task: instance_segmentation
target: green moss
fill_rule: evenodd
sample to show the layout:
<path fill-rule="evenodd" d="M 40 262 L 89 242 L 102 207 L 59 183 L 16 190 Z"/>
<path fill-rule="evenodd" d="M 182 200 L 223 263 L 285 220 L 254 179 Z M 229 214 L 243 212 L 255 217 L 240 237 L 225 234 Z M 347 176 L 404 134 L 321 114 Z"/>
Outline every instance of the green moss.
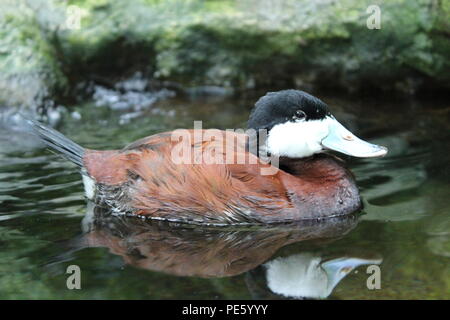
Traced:
<path fill-rule="evenodd" d="M 24 1 L 3 1 L 0 6 L 0 104 L 33 107 L 40 106 L 57 93 L 65 89 L 66 80 L 60 68 L 55 51 L 49 40 L 47 32 L 40 24 L 33 9 Z"/>
<path fill-rule="evenodd" d="M 410 1 L 402 0 L 376 1 L 381 10 L 381 30 L 369 30 L 365 24 L 369 14 L 365 11 L 374 1 L 356 1 L 352 0 L 317 2 L 304 0 L 264 1 L 136 0 L 73 0 L 65 2 L 38 0 L 31 5 L 23 0 L 18 10 L 12 10 L 12 0 L 2 3 L 0 68 L 3 93 L 0 100 L 30 105 L 36 95 L 40 97 L 53 96 L 67 87 L 65 79 L 69 79 L 70 86 L 98 75 L 109 78 L 121 77 L 137 69 L 157 78 L 179 81 L 186 85 L 210 84 L 242 88 L 284 86 L 308 83 L 355 90 L 365 87 L 411 91 L 422 88 L 448 88 L 450 81 L 448 73 L 450 44 L 448 39 L 450 11 L 448 3 L 432 0 Z M 68 23 L 75 8 L 80 16 L 80 28 L 71 28 Z M 27 95 L 18 94 L 23 84 L 17 79 L 32 83 Z"/>

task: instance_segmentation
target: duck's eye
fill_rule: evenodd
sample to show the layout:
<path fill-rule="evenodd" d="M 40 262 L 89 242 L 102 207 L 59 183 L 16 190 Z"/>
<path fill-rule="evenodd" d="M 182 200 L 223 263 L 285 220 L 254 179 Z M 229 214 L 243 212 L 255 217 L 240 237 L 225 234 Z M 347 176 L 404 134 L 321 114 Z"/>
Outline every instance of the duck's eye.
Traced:
<path fill-rule="evenodd" d="M 293 115 L 293 120 L 301 120 L 306 119 L 306 115 L 304 111 L 300 110 L 297 110 L 294 116 Z"/>

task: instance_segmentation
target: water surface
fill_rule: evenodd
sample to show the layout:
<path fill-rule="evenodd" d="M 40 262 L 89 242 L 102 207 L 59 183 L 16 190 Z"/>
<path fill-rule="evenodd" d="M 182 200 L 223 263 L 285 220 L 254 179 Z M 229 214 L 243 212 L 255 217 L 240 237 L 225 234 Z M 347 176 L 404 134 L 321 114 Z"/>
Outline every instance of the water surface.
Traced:
<path fill-rule="evenodd" d="M 104 217 L 85 202 L 80 176 L 75 167 L 46 150 L 34 140 L 4 121 L 0 129 L 0 299 L 207 299 L 298 298 L 302 295 L 326 296 L 330 299 L 450 299 L 450 229 L 449 108 L 444 102 L 435 99 L 404 101 L 378 97 L 352 98 L 323 93 L 315 93 L 329 104 L 335 116 L 360 137 L 387 146 L 391 152 L 385 158 L 361 160 L 344 158 L 356 176 L 366 207 L 360 215 L 337 221 L 275 229 L 254 229 L 236 230 L 232 228 L 218 230 L 160 224 L 147 224 L 139 220 Z M 205 128 L 243 128 L 255 98 L 205 97 L 173 97 L 164 94 L 159 98 L 131 110 L 126 106 L 114 106 L 108 99 L 75 106 L 63 114 L 57 128 L 83 146 L 98 149 L 118 148 L 143 136 L 178 128 L 192 128 L 194 120 L 202 120 Z M 306 272 L 308 265 L 320 270 L 322 264 L 335 259 L 346 261 L 359 258 L 360 264 L 332 287 L 318 292 L 285 289 L 279 274 L 288 272 L 292 281 L 305 288 L 313 276 Z M 68 290 L 66 286 L 68 265 L 79 265 L 82 271 L 82 290 Z M 367 289 L 367 266 L 379 263 L 381 274 L 381 290 Z"/>

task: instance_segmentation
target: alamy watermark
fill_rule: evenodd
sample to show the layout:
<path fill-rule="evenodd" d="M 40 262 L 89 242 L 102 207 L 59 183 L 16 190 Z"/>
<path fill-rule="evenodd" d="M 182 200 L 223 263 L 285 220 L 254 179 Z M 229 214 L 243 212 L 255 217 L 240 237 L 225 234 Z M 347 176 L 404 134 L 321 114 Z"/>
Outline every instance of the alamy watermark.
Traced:
<path fill-rule="evenodd" d="M 81 270 L 79 266 L 77 265 L 69 265 L 66 270 L 66 274 L 70 274 L 71 275 L 67 278 L 66 283 L 67 289 L 72 290 L 77 289 L 77 290 L 81 289 Z"/>
<path fill-rule="evenodd" d="M 86 10 L 75 5 L 69 5 L 66 9 L 66 18 L 65 22 L 64 27 L 70 30 L 77 30 L 81 29 L 82 18 L 87 15 L 87 10 Z"/>
<path fill-rule="evenodd" d="M 66 284 L 67 289 L 72 290 L 81 290 L 81 268 L 77 265 L 69 265 L 66 270 L 66 274 L 71 274 L 67 277 Z M 366 281 L 366 285 L 367 289 L 372 290 L 381 290 L 381 270 L 379 265 L 369 265 L 366 270 L 366 274 L 370 275 Z"/>
<path fill-rule="evenodd" d="M 379 6 L 377 5 L 371 5 L 367 7 L 366 12 L 366 13 L 370 15 L 366 20 L 366 24 L 367 28 L 371 30 L 376 29 L 381 29 L 381 10 Z"/>
<path fill-rule="evenodd" d="M 371 265 L 367 267 L 366 272 L 366 273 L 371 275 L 367 278 L 366 285 L 369 290 L 377 290 L 381 289 L 381 270 L 379 266 L 377 265 Z"/>

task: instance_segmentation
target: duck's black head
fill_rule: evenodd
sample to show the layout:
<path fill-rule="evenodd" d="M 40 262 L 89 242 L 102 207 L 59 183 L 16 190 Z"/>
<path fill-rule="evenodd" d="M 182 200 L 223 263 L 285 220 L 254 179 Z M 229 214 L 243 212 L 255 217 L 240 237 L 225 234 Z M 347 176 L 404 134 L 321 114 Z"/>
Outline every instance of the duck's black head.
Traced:
<path fill-rule="evenodd" d="M 284 123 L 287 121 L 294 122 L 300 120 L 308 121 L 315 120 L 323 120 L 327 116 L 331 116 L 328 106 L 321 100 L 303 91 L 290 89 L 276 92 L 269 92 L 257 101 L 248 121 L 248 127 L 256 130 L 263 129 L 270 130 L 276 125 Z"/>
<path fill-rule="evenodd" d="M 319 99 L 303 91 L 291 89 L 268 93 L 257 101 L 248 121 L 248 129 L 265 130 L 267 135 L 263 144 L 265 151 L 272 155 L 293 158 L 300 158 L 310 156 L 328 149 L 337 151 L 357 157 L 376 157 L 386 154 L 386 148 L 368 143 L 359 139 L 346 129 L 332 116 L 327 105 Z"/>

